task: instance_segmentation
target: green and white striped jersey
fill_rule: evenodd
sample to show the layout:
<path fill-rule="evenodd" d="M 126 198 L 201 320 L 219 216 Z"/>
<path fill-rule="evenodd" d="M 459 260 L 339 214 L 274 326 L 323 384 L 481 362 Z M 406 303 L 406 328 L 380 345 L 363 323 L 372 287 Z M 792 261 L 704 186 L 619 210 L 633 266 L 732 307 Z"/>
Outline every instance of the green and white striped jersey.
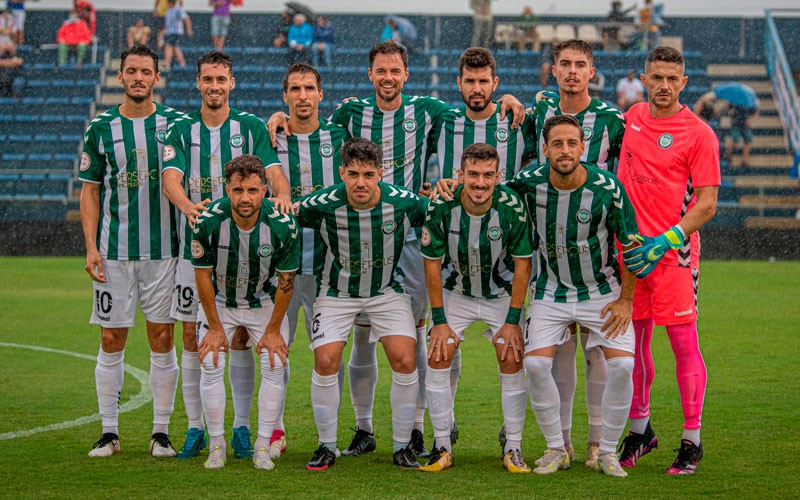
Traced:
<path fill-rule="evenodd" d="M 445 201 L 440 198 L 430 203 L 421 237 L 421 250 L 424 257 L 432 259 L 443 259 L 443 288 L 474 298 L 495 299 L 511 295 L 514 267 L 514 257 L 531 257 L 533 253 L 530 223 L 522 199 L 513 191 L 506 186 L 498 185 L 493 192 L 491 210 L 480 216 L 469 215 L 461 203 L 462 186 L 457 187 L 452 201 Z"/>
<path fill-rule="evenodd" d="M 199 268 L 212 268 L 212 279 L 215 289 L 215 300 L 218 305 L 228 308 L 257 308 L 273 303 L 277 286 L 277 271 L 292 272 L 297 270 L 299 263 L 298 228 L 296 221 L 291 215 L 279 213 L 268 199 L 262 200 L 258 220 L 254 228 L 244 231 L 239 228 L 233 219 L 231 206 L 229 198 L 222 198 L 208 205 L 207 210 L 199 219 L 193 233 L 191 244 L 192 264 Z"/>
<path fill-rule="evenodd" d="M 498 104 L 495 113 L 487 119 L 475 121 L 466 116 L 466 106 L 443 113 L 437 117 L 434 123 L 429 154 L 438 153 L 439 178 L 456 178 L 461 165 L 461 157 L 465 148 L 475 143 L 485 143 L 497 148 L 500 159 L 498 172 L 501 184 L 513 178 L 516 173 L 527 165 L 536 156 L 536 138 L 535 123 L 532 112 L 527 113 L 521 126 L 514 130 L 510 126 L 514 116 L 509 112 L 504 119 L 500 120 L 500 105 Z"/>
<path fill-rule="evenodd" d="M 402 95 L 402 106 L 394 111 L 383 111 L 379 109 L 373 97 L 348 101 L 334 111 L 330 121 L 345 126 L 353 137 L 362 137 L 370 140 L 382 147 L 383 155 L 383 181 L 389 183 L 404 187 L 417 194 L 421 187 L 425 170 L 424 163 L 427 158 L 428 142 L 434 119 L 443 112 L 452 109 L 451 105 L 433 97 Z"/>
<path fill-rule="evenodd" d="M 404 293 L 394 275 L 407 234 L 411 227 L 422 227 L 428 203 L 407 189 L 380 181 L 381 199 L 375 207 L 365 210 L 356 210 L 348 203 L 345 184 L 341 183 L 306 196 L 299 201 L 298 221 L 301 226 L 312 228 L 320 234 L 325 248 L 325 256 L 322 271 L 317 274 L 318 295 L 345 298 L 368 298 L 391 292 Z"/>
<path fill-rule="evenodd" d="M 97 234 L 97 246 L 101 255 L 110 260 L 156 260 L 176 257 L 178 250 L 176 238 L 176 218 L 174 209 L 162 192 L 161 177 L 161 160 L 168 124 L 185 115 L 180 112 L 156 103 L 156 112 L 147 117 L 131 119 L 121 115 L 117 106 L 99 115 L 91 121 L 85 133 L 78 178 L 85 182 L 100 184 L 100 215 Z"/>
<path fill-rule="evenodd" d="M 267 132 L 265 123 L 254 115 L 231 108 L 228 119 L 218 127 L 208 127 L 204 124 L 199 109 L 171 123 L 167 133 L 162 169 L 176 169 L 182 173 L 187 196 L 194 204 L 207 199 L 215 200 L 225 196 L 224 185 L 224 166 L 227 162 L 244 154 L 251 154 L 260 158 L 266 168 L 279 163 Z M 185 216 L 181 212 L 179 226 L 183 230 L 179 231 L 180 243 L 180 255 L 187 260 L 192 257 L 186 242 L 191 241 L 191 231 Z"/>
<path fill-rule="evenodd" d="M 590 165 L 583 165 L 588 171 L 585 185 L 573 190 L 557 190 L 549 182 L 550 169 L 549 164 L 521 171 L 508 185 L 523 197 L 534 226 L 534 246 L 538 248 L 539 263 L 533 299 L 560 302 L 576 302 L 600 297 L 619 290 L 621 282 L 614 237 L 624 245 L 630 244 L 628 235 L 638 233 L 634 210 L 620 181 L 612 174 Z"/>
<path fill-rule="evenodd" d="M 320 120 L 319 128 L 311 134 L 293 134 L 288 136 L 282 130 L 277 133 L 277 153 L 283 173 L 290 183 L 292 201 L 315 191 L 341 182 L 339 171 L 341 164 L 340 146 L 351 137 L 343 126 Z M 324 256 L 324 249 L 319 233 L 309 228 L 303 228 L 300 235 L 301 245 L 301 261 L 299 273 L 308 275 L 321 273 Z"/>
<path fill-rule="evenodd" d="M 615 173 L 625 129 L 625 121 L 622 113 L 615 108 L 596 98 L 592 98 L 590 104 L 585 110 L 573 115 L 579 122 L 583 128 L 584 134 L 585 150 L 580 162 L 596 165 L 601 169 Z M 546 96 L 537 103 L 534 110 L 537 134 L 538 148 L 538 162 L 541 166 L 548 161 L 543 151 L 544 140 L 542 133 L 544 124 L 547 119 L 553 116 L 564 114 L 560 108 L 560 98 L 555 96 Z"/>

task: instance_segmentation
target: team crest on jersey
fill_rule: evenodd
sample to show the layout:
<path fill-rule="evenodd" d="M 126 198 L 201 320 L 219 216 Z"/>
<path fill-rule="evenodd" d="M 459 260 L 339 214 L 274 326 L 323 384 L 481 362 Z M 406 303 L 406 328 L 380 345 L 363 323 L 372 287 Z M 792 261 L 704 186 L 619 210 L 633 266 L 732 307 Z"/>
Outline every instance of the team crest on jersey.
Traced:
<path fill-rule="evenodd" d="M 431 236 L 429 231 L 427 227 L 423 227 L 421 233 L 421 245 L 424 246 L 428 246 L 431 242 Z"/>
<path fill-rule="evenodd" d="M 327 144 L 322 144 L 319 151 L 322 156 L 327 158 L 332 156 L 334 152 L 334 150 L 333 145 L 325 143 Z"/>
<path fill-rule="evenodd" d="M 383 233 L 388 235 L 394 233 L 397 229 L 397 224 L 393 221 L 386 221 L 382 226 L 382 231 Z"/>
<path fill-rule="evenodd" d="M 195 240 L 192 240 L 191 247 L 191 253 L 193 258 L 199 258 L 203 256 L 204 254 L 204 249 L 202 245 L 199 241 Z"/>
<path fill-rule="evenodd" d="M 166 145 L 163 150 L 163 161 L 168 161 L 176 157 L 176 152 L 173 146 L 167 145 Z"/>
<path fill-rule="evenodd" d="M 593 134 L 593 130 L 589 127 L 583 127 L 584 141 L 588 141 L 592 138 Z"/>
<path fill-rule="evenodd" d="M 166 130 L 162 129 L 156 132 L 156 140 L 161 143 L 164 143 L 166 136 Z"/>
<path fill-rule="evenodd" d="M 408 119 L 404 121 L 403 126 L 404 130 L 409 133 L 415 131 L 417 128 L 417 124 L 415 120 L 411 119 Z"/>
<path fill-rule="evenodd" d="M 501 228 L 498 226 L 492 226 L 488 228 L 487 232 L 487 236 L 491 241 L 495 241 L 499 240 L 502 236 L 503 233 Z"/>
<path fill-rule="evenodd" d="M 244 142 L 244 138 L 241 134 L 237 134 L 233 136 L 232 136 L 230 140 L 230 145 L 233 147 L 238 148 L 242 146 Z"/>
<path fill-rule="evenodd" d="M 272 246 L 267 244 L 263 245 L 261 245 L 258 249 L 258 253 L 260 257 L 265 258 L 269 257 L 273 252 L 274 251 Z"/>
<path fill-rule="evenodd" d="M 88 153 L 84 152 L 81 154 L 80 171 L 84 171 L 88 170 L 91 164 L 91 161 L 89 156 Z"/>
<path fill-rule="evenodd" d="M 667 133 L 661 135 L 658 139 L 658 146 L 663 149 L 667 149 L 673 145 L 674 139 L 672 135 Z"/>
<path fill-rule="evenodd" d="M 576 215 L 576 218 L 579 223 L 583 223 L 584 224 L 590 222 L 592 218 L 592 215 L 590 211 L 585 209 L 580 209 Z"/>
<path fill-rule="evenodd" d="M 498 129 L 495 133 L 495 137 L 497 141 L 503 143 L 508 141 L 509 137 L 509 133 L 507 129 Z"/>

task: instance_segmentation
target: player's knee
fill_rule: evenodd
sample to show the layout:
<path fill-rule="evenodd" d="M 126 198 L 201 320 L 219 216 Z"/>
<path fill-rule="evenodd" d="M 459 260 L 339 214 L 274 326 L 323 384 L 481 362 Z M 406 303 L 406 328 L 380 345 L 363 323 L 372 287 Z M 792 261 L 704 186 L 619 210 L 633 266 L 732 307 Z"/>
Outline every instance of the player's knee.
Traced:
<path fill-rule="evenodd" d="M 500 372 L 504 374 L 513 374 L 518 372 L 523 369 L 523 362 L 521 358 L 518 362 L 515 358 L 512 352 L 508 352 L 505 360 L 499 359 L 498 361 Z"/>
<path fill-rule="evenodd" d="M 393 371 L 406 374 L 410 373 L 416 370 L 416 358 L 415 351 L 410 350 L 406 352 L 397 353 L 389 360 Z"/>
<path fill-rule="evenodd" d="M 123 350 L 125 346 L 128 330 L 123 328 L 101 328 L 101 345 L 104 352 L 110 353 L 119 352 Z"/>
<path fill-rule="evenodd" d="M 174 347 L 173 334 L 173 324 L 161 324 L 147 323 L 147 330 L 148 338 L 152 351 L 161 353 L 168 352 Z"/>
<path fill-rule="evenodd" d="M 197 352 L 198 348 L 196 327 L 196 323 L 183 322 L 183 326 L 182 333 L 184 349 L 191 352 Z"/>
<path fill-rule="evenodd" d="M 320 375 L 325 376 L 329 376 L 338 373 L 341 362 L 341 358 L 327 353 L 315 353 L 315 366 L 314 370 Z"/>
<path fill-rule="evenodd" d="M 449 369 L 452 363 L 452 353 L 447 360 L 442 359 L 436 360 L 432 358 L 428 359 L 427 366 L 432 369 Z"/>
<path fill-rule="evenodd" d="M 214 365 L 214 355 L 213 352 L 208 354 L 201 360 L 201 370 L 202 376 L 206 383 L 211 384 L 223 379 L 225 367 L 225 353 L 219 351 L 218 355 L 217 366 Z"/>

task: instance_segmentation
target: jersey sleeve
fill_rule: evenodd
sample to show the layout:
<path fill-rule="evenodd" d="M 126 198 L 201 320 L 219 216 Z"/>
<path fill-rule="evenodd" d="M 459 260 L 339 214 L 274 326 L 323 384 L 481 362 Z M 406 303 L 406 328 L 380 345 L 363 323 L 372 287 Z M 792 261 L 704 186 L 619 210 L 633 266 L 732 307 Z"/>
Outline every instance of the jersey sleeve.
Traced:
<path fill-rule="evenodd" d="M 191 252 L 191 262 L 194 267 L 201 268 L 210 268 L 214 266 L 214 248 L 211 239 L 211 229 L 212 225 L 209 218 L 201 218 L 199 222 L 192 233 Z"/>
<path fill-rule="evenodd" d="M 330 122 L 340 125 L 347 128 L 349 123 L 351 116 L 352 103 L 351 105 L 350 101 L 343 103 L 335 109 L 333 113 L 329 119 Z"/>
<path fill-rule="evenodd" d="M 315 229 L 319 229 L 322 221 L 322 213 L 319 207 L 318 199 L 320 195 L 327 192 L 328 189 L 311 193 L 300 198 L 294 203 L 297 208 L 296 221 L 300 226 Z"/>
<path fill-rule="evenodd" d="M 426 110 L 430 116 L 432 120 L 434 120 L 443 113 L 452 109 L 454 109 L 453 106 L 439 99 L 434 97 L 428 96 L 424 97 L 426 106 Z"/>
<path fill-rule="evenodd" d="M 253 154 L 260 158 L 265 168 L 277 165 L 280 166 L 280 161 L 275 150 L 272 146 L 265 123 L 258 118 L 254 118 L 252 126 L 253 144 Z"/>
<path fill-rule="evenodd" d="M 413 196 L 411 206 L 407 216 L 408 216 L 410 223 L 412 227 L 422 227 L 424 224 L 429 200 L 418 196 L 412 193 Z"/>
<path fill-rule="evenodd" d="M 626 125 L 625 124 L 625 118 L 621 112 L 614 110 L 615 112 L 609 121 L 609 146 L 607 163 L 609 172 L 616 172 L 616 165 L 618 164 L 621 151 L 622 143 Z"/>
<path fill-rule="evenodd" d="M 634 208 L 621 182 L 615 178 L 616 189 L 612 195 L 612 202 L 609 208 L 608 222 L 611 228 L 619 241 L 624 247 L 632 243 L 628 235 L 639 233 Z"/>
<path fill-rule="evenodd" d="M 283 243 L 280 255 L 276 263 L 276 271 L 289 272 L 296 271 L 300 266 L 300 240 L 298 234 L 298 225 L 296 219 L 290 215 L 286 215 L 290 220 L 284 224 L 286 229 L 284 234 Z"/>
<path fill-rule="evenodd" d="M 187 122 L 180 118 L 173 121 L 168 125 L 163 152 L 162 171 L 169 169 L 175 169 L 186 175 L 188 168 L 188 158 L 183 135 L 184 128 L 183 124 Z"/>
<path fill-rule="evenodd" d="M 97 139 L 97 135 L 91 124 L 84 135 L 84 141 L 79 169 L 79 179 L 93 183 L 101 183 L 104 177 L 105 157 L 99 150 L 99 145 Z"/>
<path fill-rule="evenodd" d="M 444 227 L 444 221 L 443 214 L 446 207 L 445 203 L 438 200 L 429 204 L 424 223 L 420 240 L 421 242 L 421 253 L 425 258 L 434 259 L 441 259 L 446 253 L 447 234 Z"/>
<path fill-rule="evenodd" d="M 515 196 L 515 203 L 519 205 L 520 210 L 514 208 L 510 215 L 511 219 L 511 233 L 507 241 L 507 246 L 510 253 L 513 257 L 530 257 L 533 253 L 531 230 L 531 223 L 521 197 Z"/>
<path fill-rule="evenodd" d="M 538 141 L 535 123 L 534 113 L 532 109 L 528 108 L 525 112 L 525 116 L 521 126 L 522 136 L 524 144 L 523 146 L 522 167 L 534 159 L 535 159 L 538 146 Z"/>
<path fill-rule="evenodd" d="M 719 186 L 721 183 L 721 178 L 719 158 L 719 141 L 711 128 L 698 120 L 698 124 L 695 144 L 691 151 L 688 161 L 691 174 L 692 186 L 695 188 L 709 186 Z"/>

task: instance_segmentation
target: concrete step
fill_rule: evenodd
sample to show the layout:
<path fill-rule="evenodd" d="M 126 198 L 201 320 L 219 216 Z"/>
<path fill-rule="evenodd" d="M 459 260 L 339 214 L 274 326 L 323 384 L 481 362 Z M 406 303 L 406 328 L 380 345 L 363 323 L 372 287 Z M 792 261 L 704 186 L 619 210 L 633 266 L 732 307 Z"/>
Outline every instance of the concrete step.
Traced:
<path fill-rule="evenodd" d="M 784 149 L 788 148 L 788 144 L 784 136 L 780 135 L 754 135 L 752 148 L 777 149 Z"/>
<path fill-rule="evenodd" d="M 749 167 L 757 169 L 762 168 L 784 168 L 788 171 L 792 165 L 793 159 L 791 155 L 776 155 L 773 154 L 769 155 L 750 155 Z"/>
<path fill-rule="evenodd" d="M 776 188 L 795 189 L 800 188 L 800 180 L 781 176 L 765 176 L 747 175 L 745 176 L 737 176 L 733 177 L 734 186 L 738 188 Z"/>
<path fill-rule="evenodd" d="M 783 126 L 779 116 L 775 115 L 760 115 L 752 121 L 752 129 L 781 129 L 782 131 Z M 720 118 L 720 128 L 725 129 L 729 129 L 731 126 L 731 118 L 728 116 L 724 116 Z"/>
<path fill-rule="evenodd" d="M 741 65 L 737 64 L 711 64 L 707 66 L 707 74 L 711 77 L 723 77 L 728 76 L 739 77 L 744 76 L 763 77 L 767 77 L 766 67 L 762 64 L 745 64 Z"/>
<path fill-rule="evenodd" d="M 782 229 L 800 229 L 800 218 L 784 217 L 747 217 L 745 220 L 745 228 L 759 228 Z"/>
<path fill-rule="evenodd" d="M 740 207 L 747 208 L 782 209 L 800 209 L 800 196 L 796 195 L 744 195 L 739 198 L 739 203 Z"/>

